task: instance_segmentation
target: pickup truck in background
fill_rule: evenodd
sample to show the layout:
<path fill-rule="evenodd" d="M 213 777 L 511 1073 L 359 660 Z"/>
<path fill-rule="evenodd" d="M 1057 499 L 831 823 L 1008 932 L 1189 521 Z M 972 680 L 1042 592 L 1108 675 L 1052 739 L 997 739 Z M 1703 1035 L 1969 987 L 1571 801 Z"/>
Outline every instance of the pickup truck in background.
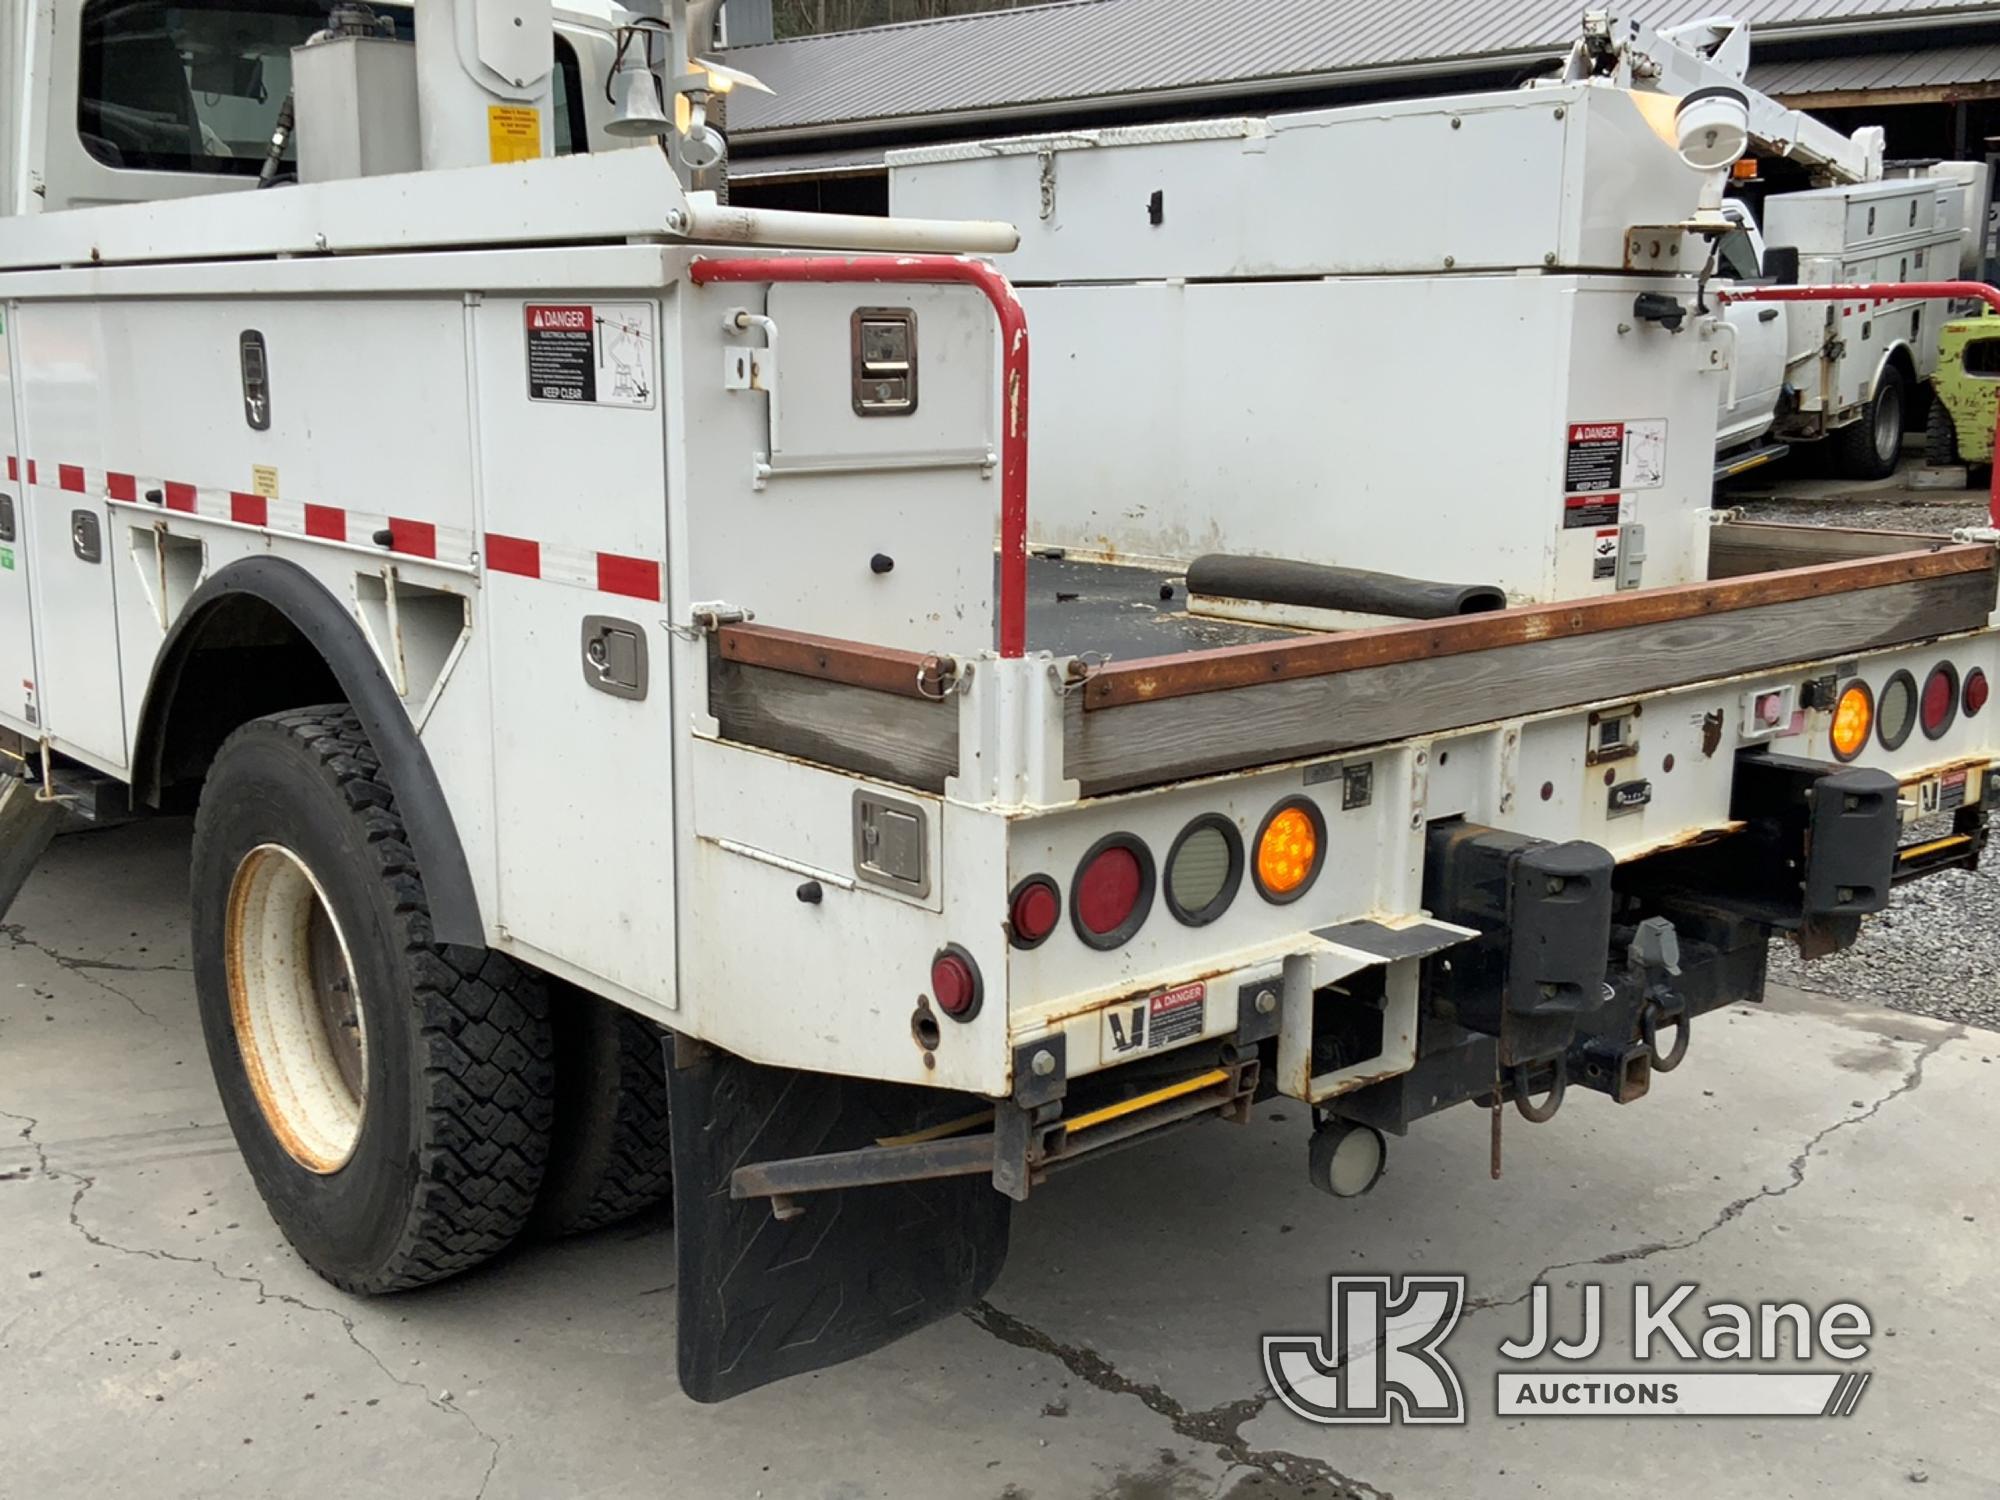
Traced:
<path fill-rule="evenodd" d="M 1939 331 L 1953 310 L 1946 303 L 1915 299 L 1862 303 L 1728 304 L 1726 316 L 1734 335 L 1733 377 L 1719 397 L 1718 477 L 1726 477 L 1783 454 L 1789 444 L 1828 439 L 1837 472 L 1856 479 L 1882 478 L 1894 472 L 1920 390 L 1937 367 Z M 1718 244 L 1718 277 L 1724 282 L 1895 283 L 1953 277 L 1979 258 L 1975 225 L 1984 225 L 1985 169 L 1952 162 L 1916 175 L 1774 195 L 1765 201 L 1763 227 L 1748 204 L 1732 198 L 1721 209 L 1734 227 Z"/>

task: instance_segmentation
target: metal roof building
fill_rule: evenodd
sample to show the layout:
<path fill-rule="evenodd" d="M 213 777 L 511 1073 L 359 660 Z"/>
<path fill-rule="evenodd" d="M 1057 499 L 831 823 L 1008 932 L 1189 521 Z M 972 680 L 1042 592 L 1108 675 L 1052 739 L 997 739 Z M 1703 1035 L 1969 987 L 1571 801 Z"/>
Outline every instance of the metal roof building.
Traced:
<path fill-rule="evenodd" d="M 1061 0 L 1051 4 L 731 48 L 732 61 L 771 85 L 771 95 L 736 93 L 729 108 L 739 179 L 749 184 L 879 175 L 882 149 L 909 141 L 976 139 L 1065 125 L 1244 113 L 1506 85 L 1561 54 L 1577 31 L 1579 0 L 1440 0 L 1420 5 L 1372 0 Z M 1928 105 L 1922 130 L 1891 131 L 1892 154 L 1981 155 L 2000 95 L 2000 3 L 1932 0 L 1660 0 L 1624 10 L 1659 27 L 1727 10 L 1755 27 L 1754 84 L 1817 109 Z"/>

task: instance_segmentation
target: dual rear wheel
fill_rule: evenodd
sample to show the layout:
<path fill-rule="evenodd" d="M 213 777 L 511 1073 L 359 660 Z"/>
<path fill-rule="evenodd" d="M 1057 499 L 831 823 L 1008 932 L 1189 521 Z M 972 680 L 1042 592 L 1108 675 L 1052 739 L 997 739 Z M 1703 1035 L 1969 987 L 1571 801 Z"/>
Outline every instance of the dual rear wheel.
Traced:
<path fill-rule="evenodd" d="M 205 1040 L 225 1112 L 252 1176 L 283 1233 L 320 1276 L 353 1293 L 384 1293 L 437 1281 L 481 1264 L 529 1231 L 556 1234 L 597 1227 L 657 1203 L 669 1190 L 661 1034 L 623 1009 L 550 981 L 496 951 L 435 944 L 421 875 L 380 762 L 352 710 L 339 705 L 278 714 L 243 725 L 217 752 L 197 815 L 191 872 L 195 974 Z"/>

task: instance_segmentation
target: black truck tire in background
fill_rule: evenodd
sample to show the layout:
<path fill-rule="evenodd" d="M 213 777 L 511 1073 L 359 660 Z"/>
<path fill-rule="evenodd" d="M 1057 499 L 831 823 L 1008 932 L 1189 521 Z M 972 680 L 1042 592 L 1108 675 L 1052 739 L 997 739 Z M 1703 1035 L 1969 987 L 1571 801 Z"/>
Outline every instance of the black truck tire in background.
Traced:
<path fill-rule="evenodd" d="M 538 1233 L 555 1236 L 585 1232 L 617 1223 L 669 1199 L 673 1185 L 663 1031 L 633 1012 L 573 986 L 551 980 L 557 1087 L 553 1148 L 533 1226 Z"/>
<path fill-rule="evenodd" d="M 1831 439 L 1837 471 L 1846 478 L 1877 479 L 1893 475 L 1900 461 L 1902 437 L 1909 396 L 1902 372 L 1893 364 L 1884 364 L 1864 417 L 1837 431 Z"/>
<path fill-rule="evenodd" d="M 1955 465 L 1960 461 L 1955 424 L 1950 411 L 1934 394 L 1928 409 L 1926 425 L 1926 462 L 1933 467 L 1947 467 Z"/>
<path fill-rule="evenodd" d="M 336 705 L 280 713 L 246 723 L 222 745 L 207 776 L 196 819 L 191 873 L 195 980 L 206 1045 L 226 1114 L 251 1174 L 277 1223 L 304 1260 L 327 1281 L 352 1293 L 384 1293 L 424 1285 L 473 1268 L 508 1246 L 530 1220 L 548 1160 L 554 1104 L 553 1042 L 544 980 L 500 953 L 480 948 L 434 945 L 424 885 L 379 761 L 353 710 Z"/>

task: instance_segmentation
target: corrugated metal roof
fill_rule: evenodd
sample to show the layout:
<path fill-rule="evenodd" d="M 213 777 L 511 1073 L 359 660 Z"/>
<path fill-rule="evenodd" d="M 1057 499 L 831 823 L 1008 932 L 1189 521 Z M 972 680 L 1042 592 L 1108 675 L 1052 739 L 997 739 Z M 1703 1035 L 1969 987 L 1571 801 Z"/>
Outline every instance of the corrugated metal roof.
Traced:
<path fill-rule="evenodd" d="M 1508 62 L 1557 51 L 1577 34 L 1578 0 L 1434 0 L 1420 9 L 1386 0 L 1063 0 L 1053 4 L 819 36 L 733 49 L 732 60 L 770 84 L 774 94 L 737 93 L 730 102 L 731 125 L 741 139 L 809 131 L 855 122 L 902 121 L 987 112 L 1025 112 L 1060 104 L 1168 92 L 1313 81 L 1375 70 L 1437 71 Z M 1812 28 L 1836 35 L 1853 26 L 1934 24 L 1955 13 L 2000 19 L 2000 3 L 1967 4 L 1967 0 L 1740 0 L 1729 9 L 1767 30 Z M 1658 27 L 1715 13 L 1718 0 L 1666 0 L 1643 17 Z"/>
<path fill-rule="evenodd" d="M 2000 43 L 1877 52 L 1853 56 L 1822 58 L 1753 66 L 1749 80 L 1758 88 L 1781 98 L 1864 90 L 1932 88 L 2000 82 Z"/>

